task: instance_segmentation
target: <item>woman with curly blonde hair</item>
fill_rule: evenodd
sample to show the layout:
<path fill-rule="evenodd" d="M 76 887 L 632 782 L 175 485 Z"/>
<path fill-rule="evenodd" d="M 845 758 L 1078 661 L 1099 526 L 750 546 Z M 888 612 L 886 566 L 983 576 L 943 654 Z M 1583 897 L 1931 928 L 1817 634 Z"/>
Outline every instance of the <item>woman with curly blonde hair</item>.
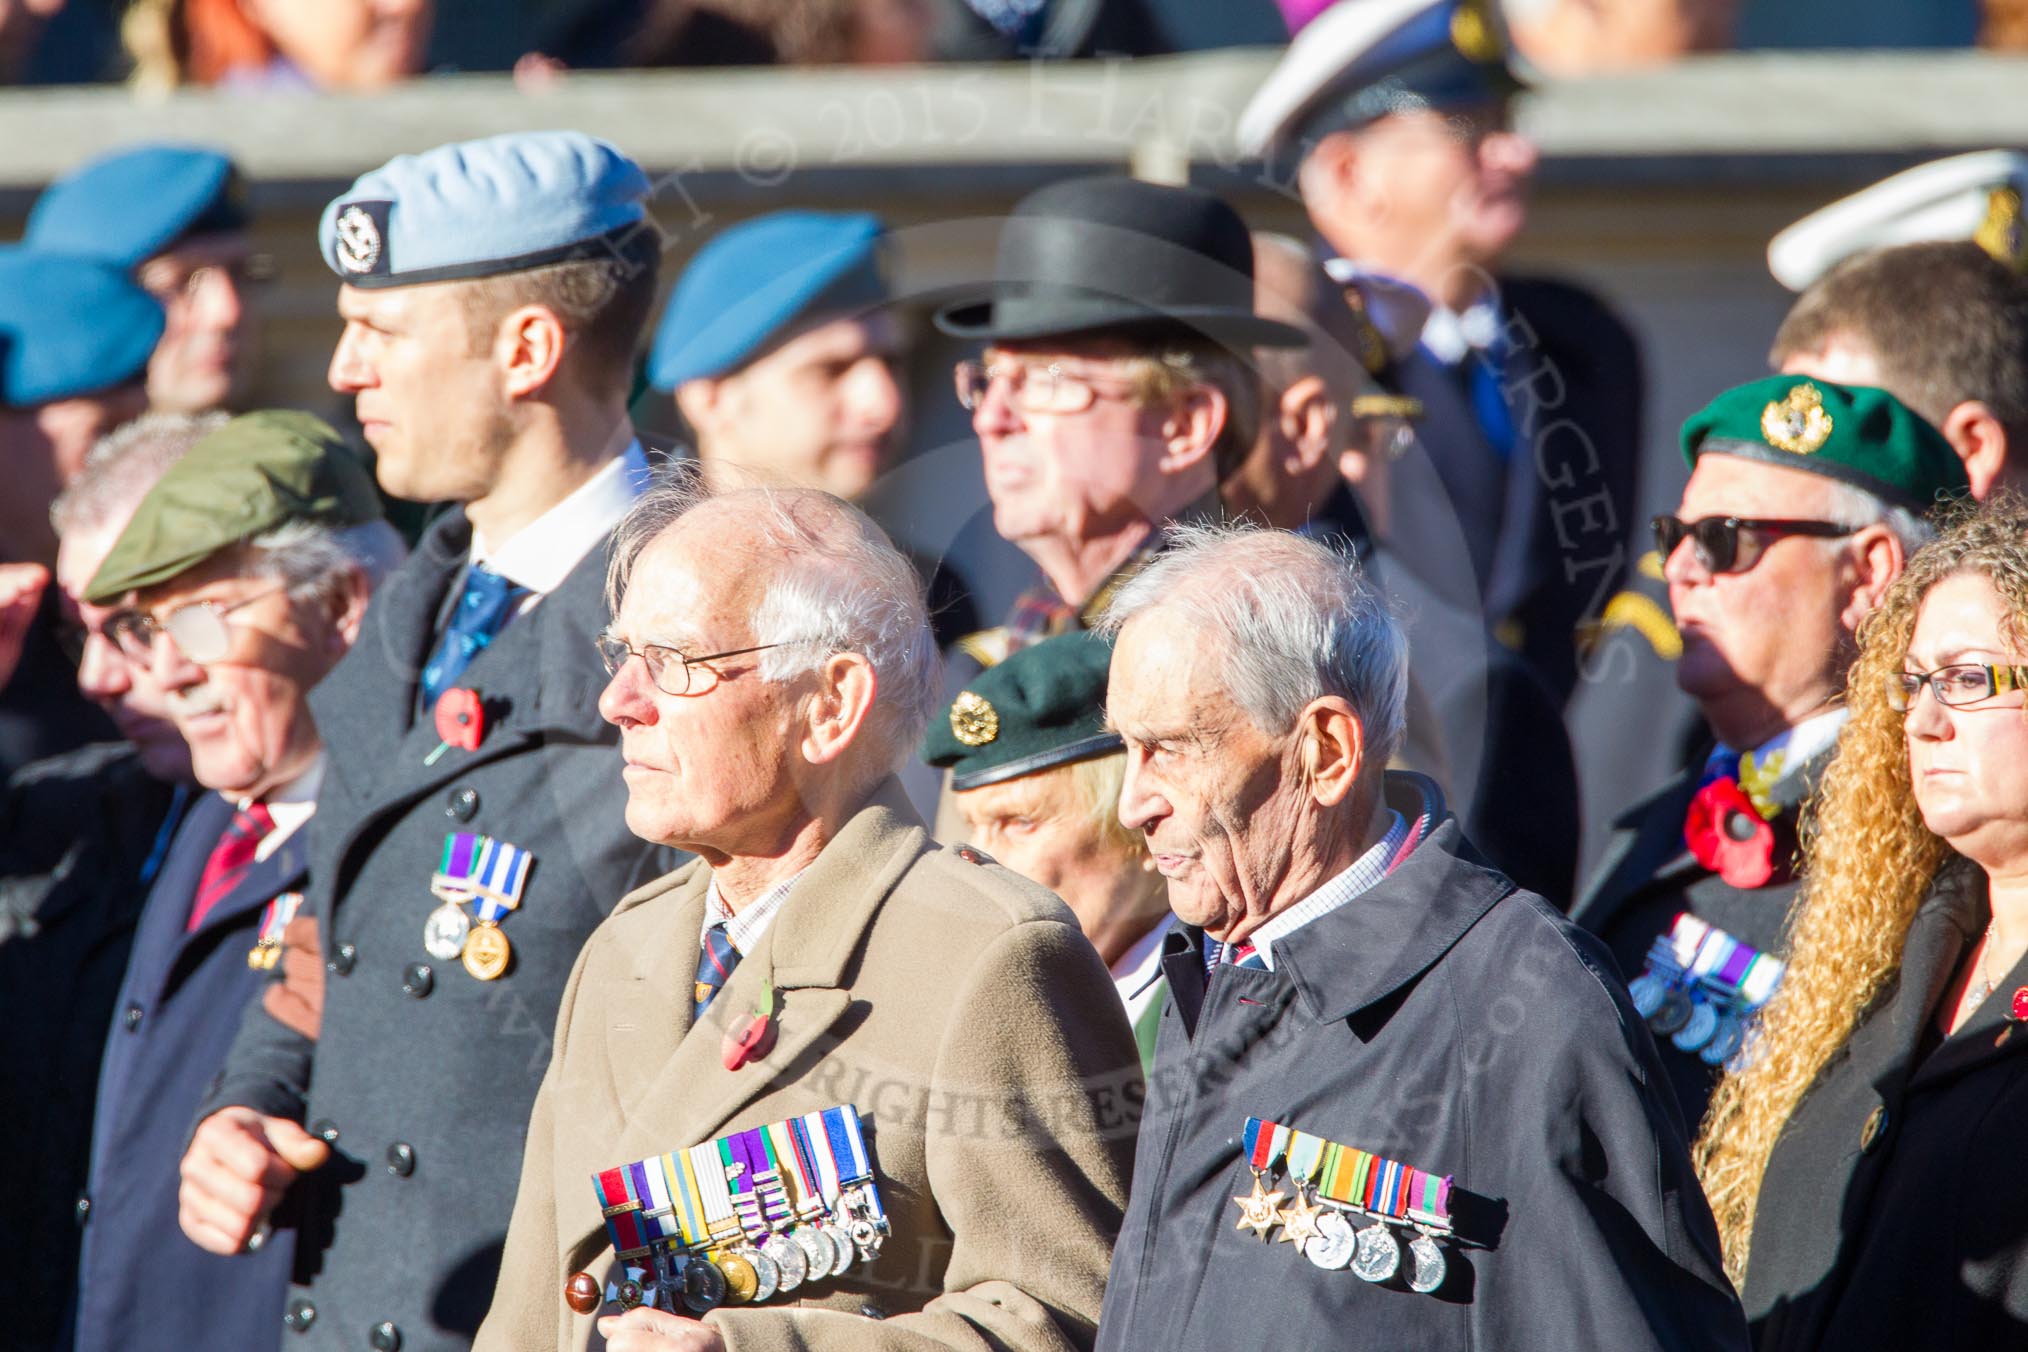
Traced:
<path fill-rule="evenodd" d="M 1860 632 L 1861 654 L 1847 689 L 1851 715 L 1825 778 L 1807 843 L 1805 891 L 1791 937 L 1788 972 L 1742 1062 L 1717 1089 L 1696 1158 L 1760 1350 L 2021 1346 L 2028 1337 L 2028 1176 L 2020 1145 L 2028 1108 L 2028 860 L 2028 503 L 2011 497 L 1960 517 L 1940 539 L 1917 553 Z"/>

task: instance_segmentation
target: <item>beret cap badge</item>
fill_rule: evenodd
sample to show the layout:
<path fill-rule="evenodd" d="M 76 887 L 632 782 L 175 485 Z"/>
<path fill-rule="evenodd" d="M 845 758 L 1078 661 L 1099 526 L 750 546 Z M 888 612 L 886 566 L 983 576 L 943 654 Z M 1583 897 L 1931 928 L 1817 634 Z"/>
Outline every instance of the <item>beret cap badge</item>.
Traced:
<path fill-rule="evenodd" d="M 358 203 L 347 205 L 339 214 L 334 224 L 337 258 L 347 273 L 370 273 L 379 260 L 383 245 L 380 230 L 371 213 Z"/>
<path fill-rule="evenodd" d="M 999 716 L 992 704 L 974 692 L 967 691 L 960 694 L 953 703 L 949 716 L 953 735 L 965 746 L 976 747 L 986 745 L 995 740 L 999 732 Z"/>
<path fill-rule="evenodd" d="M 1452 41 L 1459 53 L 1469 60 L 1480 63 L 1491 63 L 1502 59 L 1504 54 L 1501 43 L 1480 0 L 1466 0 L 1451 15 L 1450 30 Z"/>
<path fill-rule="evenodd" d="M 1812 454 L 1821 448 L 1831 435 L 1834 425 L 1831 415 L 1824 409 L 1821 392 L 1813 384 L 1805 383 L 1792 388 L 1784 399 L 1769 402 L 1764 408 L 1760 424 L 1762 433 L 1770 445 L 1793 454 Z"/>

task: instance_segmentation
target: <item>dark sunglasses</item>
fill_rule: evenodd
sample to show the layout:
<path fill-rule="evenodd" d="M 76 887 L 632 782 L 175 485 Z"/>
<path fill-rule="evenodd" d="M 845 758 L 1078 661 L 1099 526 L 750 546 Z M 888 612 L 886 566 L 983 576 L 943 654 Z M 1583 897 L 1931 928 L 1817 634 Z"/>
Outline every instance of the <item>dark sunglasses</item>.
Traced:
<path fill-rule="evenodd" d="M 1706 517 L 1689 523 L 1671 514 L 1659 514 L 1651 522 L 1656 548 L 1665 562 L 1686 537 L 1691 539 L 1699 564 L 1713 574 L 1749 571 L 1775 539 L 1792 535 L 1835 539 L 1853 534 L 1859 528 L 1820 520 L 1784 519 L 1749 519 L 1733 517 Z"/>

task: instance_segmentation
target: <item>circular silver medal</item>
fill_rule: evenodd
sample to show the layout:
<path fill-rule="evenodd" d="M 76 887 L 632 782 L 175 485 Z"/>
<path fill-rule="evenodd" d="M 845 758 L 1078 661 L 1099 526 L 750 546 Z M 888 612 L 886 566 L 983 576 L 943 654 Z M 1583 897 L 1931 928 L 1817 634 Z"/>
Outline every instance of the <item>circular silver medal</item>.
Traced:
<path fill-rule="evenodd" d="M 808 1275 L 808 1262 L 803 1249 L 785 1234 L 771 1234 L 760 1249 L 776 1265 L 780 1292 L 786 1293 L 797 1289 Z"/>
<path fill-rule="evenodd" d="M 1412 1266 L 1407 1280 L 1411 1289 L 1419 1293 L 1427 1294 L 1435 1291 L 1443 1284 L 1447 1271 L 1447 1263 L 1441 1248 L 1431 1236 L 1418 1232 L 1410 1242 L 1409 1250 Z"/>
<path fill-rule="evenodd" d="M 1651 972 L 1643 972 L 1629 987 L 1629 993 L 1637 1013 L 1645 1020 L 1653 1017 L 1661 1005 L 1666 989 L 1665 983 Z"/>
<path fill-rule="evenodd" d="M 1353 1272 L 1362 1279 L 1374 1283 L 1384 1282 L 1393 1277 L 1400 1268 L 1402 1252 L 1399 1241 L 1385 1226 L 1377 1222 L 1357 1232 L 1356 1246 L 1351 1265 Z"/>
<path fill-rule="evenodd" d="M 1738 1049 L 1744 1037 L 1744 1020 L 1736 1013 L 1728 1013 L 1720 1018 L 1718 1027 L 1711 1039 L 1698 1054 L 1707 1065 L 1718 1067 L 1725 1065 Z"/>
<path fill-rule="evenodd" d="M 682 1276 L 684 1305 L 695 1314 L 703 1314 L 723 1304 L 726 1293 L 724 1277 L 714 1264 L 700 1257 L 693 1257 L 685 1265 Z"/>
<path fill-rule="evenodd" d="M 771 1258 L 762 1250 L 748 1247 L 740 1252 L 756 1273 L 757 1287 L 751 1298 L 753 1303 L 765 1302 L 780 1290 L 780 1271 Z"/>
<path fill-rule="evenodd" d="M 1719 1021 L 1717 1013 L 1710 1004 L 1701 1003 L 1695 1006 L 1685 1024 L 1671 1039 L 1673 1045 L 1678 1049 L 1687 1053 L 1696 1053 L 1709 1042 L 1717 1030 Z"/>
<path fill-rule="evenodd" d="M 817 1226 L 806 1224 L 799 1226 L 790 1236 L 805 1254 L 808 1266 L 807 1280 L 814 1282 L 824 1280 L 832 1274 L 835 1255 L 829 1240 Z"/>
<path fill-rule="evenodd" d="M 844 1227 L 835 1222 L 829 1222 L 822 1226 L 822 1232 L 831 1245 L 833 1252 L 832 1275 L 840 1275 L 850 1269 L 854 1260 L 854 1250 L 850 1235 Z"/>
<path fill-rule="evenodd" d="M 1342 1270 L 1352 1259 L 1357 1241 L 1352 1227 L 1343 1215 L 1334 1210 L 1319 1217 L 1317 1223 L 1317 1234 L 1305 1243 L 1304 1254 L 1314 1265 L 1327 1270 Z"/>
<path fill-rule="evenodd" d="M 1666 1036 L 1671 1035 L 1684 1026 L 1691 1016 L 1693 1006 L 1689 994 L 1680 988 L 1671 988 L 1665 994 L 1656 1012 L 1649 1019 L 1650 1027 L 1657 1035 Z"/>
<path fill-rule="evenodd" d="M 449 962 L 457 959 L 463 951 L 471 925 L 469 918 L 461 906 L 451 902 L 446 902 L 430 913 L 425 925 L 424 946 L 430 956 L 441 962 Z"/>

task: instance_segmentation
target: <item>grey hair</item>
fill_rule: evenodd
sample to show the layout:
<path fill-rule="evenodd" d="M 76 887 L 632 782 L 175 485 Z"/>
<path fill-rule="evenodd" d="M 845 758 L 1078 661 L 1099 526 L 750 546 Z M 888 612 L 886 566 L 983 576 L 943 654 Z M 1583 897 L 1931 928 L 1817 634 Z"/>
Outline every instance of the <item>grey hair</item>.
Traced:
<path fill-rule="evenodd" d="M 1131 619 L 1159 608 L 1175 612 L 1188 633 L 1216 636 L 1224 686 L 1258 729 L 1273 736 L 1290 731 L 1302 709 L 1318 698 L 1335 695 L 1348 701 L 1359 716 L 1370 762 L 1380 765 L 1394 755 L 1404 734 L 1409 652 L 1404 632 L 1353 556 L 1291 532 L 1243 524 L 1170 526 L 1162 553 L 1124 584 L 1104 611 L 1100 630 L 1114 638 Z"/>
<path fill-rule="evenodd" d="M 693 464 L 666 469 L 615 529 L 607 581 L 607 604 L 617 613 L 643 549 L 689 513 L 711 502 L 740 508 L 741 523 L 767 547 L 774 562 L 750 620 L 754 644 L 781 645 L 759 656 L 758 673 L 771 683 L 793 679 L 835 653 L 852 652 L 864 656 L 874 668 L 878 694 L 869 721 L 883 775 L 899 769 L 918 747 L 940 694 L 940 661 L 930 628 L 924 585 L 914 568 L 873 521 L 853 505 L 818 490 L 763 486 L 712 493 Z"/>
<path fill-rule="evenodd" d="M 372 591 L 405 560 L 407 549 L 399 533 L 384 519 L 343 527 L 324 522 L 296 519 L 255 536 L 249 543 L 251 554 L 246 571 L 249 576 L 268 577 L 283 581 L 292 597 L 333 596 L 346 575 L 355 568 L 362 570 Z"/>
<path fill-rule="evenodd" d="M 1833 480 L 1828 482 L 1831 494 L 1826 511 L 1828 517 L 1842 525 L 1858 528 L 1878 524 L 1883 525 L 1900 541 L 1905 554 L 1911 554 L 1937 537 L 1937 529 L 1928 518 L 1904 507 L 1891 504 L 1864 488 Z"/>
<path fill-rule="evenodd" d="M 53 501 L 49 517 L 59 537 L 102 529 L 132 512 L 159 479 L 201 439 L 229 422 L 229 415 L 221 412 L 198 414 L 156 412 L 143 415 L 100 438 L 89 451 L 77 476 Z"/>

